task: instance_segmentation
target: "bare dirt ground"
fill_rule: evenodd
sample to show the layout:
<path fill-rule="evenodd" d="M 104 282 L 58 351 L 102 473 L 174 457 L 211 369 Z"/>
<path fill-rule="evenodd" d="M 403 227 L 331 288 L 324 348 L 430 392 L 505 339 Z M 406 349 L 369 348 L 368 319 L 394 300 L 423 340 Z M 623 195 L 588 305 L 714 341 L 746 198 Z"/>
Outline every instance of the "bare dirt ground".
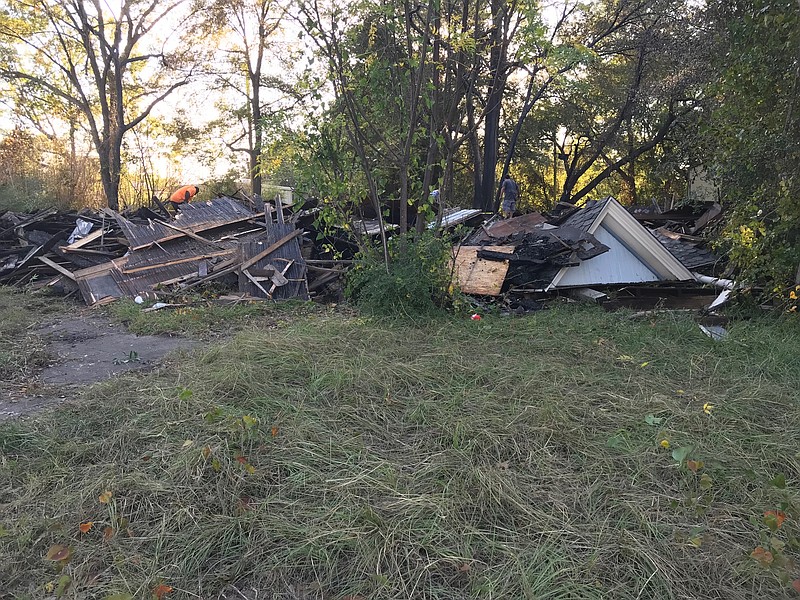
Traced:
<path fill-rule="evenodd" d="M 33 330 L 42 340 L 45 352 L 51 357 L 50 363 L 29 380 L 8 385 L 0 398 L 0 421 L 27 415 L 51 405 L 77 397 L 84 386 L 113 377 L 123 372 L 152 369 L 163 363 L 169 355 L 180 349 L 190 349 L 198 344 L 197 340 L 180 337 L 137 335 L 129 333 L 122 325 L 112 322 L 104 314 L 78 309 L 73 314 L 50 316 Z"/>

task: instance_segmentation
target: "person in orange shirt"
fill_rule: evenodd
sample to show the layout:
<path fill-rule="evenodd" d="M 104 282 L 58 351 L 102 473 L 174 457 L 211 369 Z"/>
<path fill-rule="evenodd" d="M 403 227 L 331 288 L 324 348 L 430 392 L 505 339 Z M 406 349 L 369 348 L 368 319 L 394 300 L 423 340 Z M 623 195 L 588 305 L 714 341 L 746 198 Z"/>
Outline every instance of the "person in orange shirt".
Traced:
<path fill-rule="evenodd" d="M 170 196 L 169 200 L 173 207 L 177 212 L 182 204 L 187 203 L 199 192 L 199 187 L 195 185 L 188 185 L 182 187 L 177 190 Z"/>

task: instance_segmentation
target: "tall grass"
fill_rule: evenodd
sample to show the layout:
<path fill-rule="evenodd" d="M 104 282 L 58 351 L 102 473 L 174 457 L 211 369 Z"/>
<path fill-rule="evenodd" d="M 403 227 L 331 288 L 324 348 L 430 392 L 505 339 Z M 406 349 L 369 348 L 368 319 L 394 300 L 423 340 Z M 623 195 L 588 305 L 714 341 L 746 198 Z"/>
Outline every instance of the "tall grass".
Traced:
<path fill-rule="evenodd" d="M 66 598 L 102 598 L 122 591 L 145 599 L 160 582 L 175 588 L 167 598 L 257 597 L 262 598 L 561 598 L 777 598 L 791 594 L 788 580 L 799 575 L 778 558 L 765 567 L 749 556 L 757 546 L 779 541 L 786 559 L 797 558 L 800 410 L 795 394 L 800 378 L 800 361 L 796 360 L 797 323 L 753 322 L 733 325 L 725 342 L 712 342 L 688 319 L 666 316 L 652 322 L 633 321 L 625 314 L 563 308 L 520 318 L 486 317 L 482 321 L 438 320 L 424 326 L 318 315 L 276 330 L 246 332 L 166 371 L 136 378 L 130 376 L 91 388 L 83 401 L 29 421 L 0 426 L 0 588 L 11 597 L 46 598 L 45 585 L 59 581 L 58 564 L 42 560 L 53 543 L 72 547 L 72 559 L 63 569 L 72 584 Z M 764 511 L 782 509 L 787 518 L 775 532 L 764 523 Z M 97 500 L 106 489 L 114 493 L 108 505 Z M 80 534 L 79 523 L 94 522 L 89 533 Z"/>

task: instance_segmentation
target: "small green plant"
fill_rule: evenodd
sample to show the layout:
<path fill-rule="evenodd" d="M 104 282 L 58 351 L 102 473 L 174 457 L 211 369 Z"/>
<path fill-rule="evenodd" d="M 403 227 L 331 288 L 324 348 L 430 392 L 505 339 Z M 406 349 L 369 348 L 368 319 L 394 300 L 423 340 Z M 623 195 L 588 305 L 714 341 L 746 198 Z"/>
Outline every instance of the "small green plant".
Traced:
<path fill-rule="evenodd" d="M 452 273 L 450 244 L 448 240 L 437 237 L 431 232 L 420 234 L 412 233 L 392 238 L 389 242 L 389 264 L 385 265 L 379 248 L 369 248 L 359 254 L 357 263 L 348 278 L 346 293 L 359 307 L 372 314 L 387 316 L 394 315 L 416 316 L 422 314 L 430 314 L 452 306 L 453 292 L 451 285 Z"/>
<path fill-rule="evenodd" d="M 127 357 L 123 359 L 115 358 L 113 360 L 113 365 L 119 365 L 131 363 L 136 362 L 140 362 L 140 359 L 136 351 L 130 351 Z"/>

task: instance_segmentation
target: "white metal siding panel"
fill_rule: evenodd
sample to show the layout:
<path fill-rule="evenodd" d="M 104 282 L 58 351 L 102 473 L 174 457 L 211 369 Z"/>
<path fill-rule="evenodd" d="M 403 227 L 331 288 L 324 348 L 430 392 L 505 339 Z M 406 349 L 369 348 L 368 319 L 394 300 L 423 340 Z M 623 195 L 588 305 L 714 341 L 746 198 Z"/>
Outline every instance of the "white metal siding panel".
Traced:
<path fill-rule="evenodd" d="M 654 273 L 634 254 L 601 224 L 594 232 L 594 236 L 601 242 L 611 248 L 608 252 L 588 260 L 582 261 L 580 265 L 568 268 L 556 287 L 589 286 L 594 285 L 632 283 L 658 281 L 659 277 Z"/>

